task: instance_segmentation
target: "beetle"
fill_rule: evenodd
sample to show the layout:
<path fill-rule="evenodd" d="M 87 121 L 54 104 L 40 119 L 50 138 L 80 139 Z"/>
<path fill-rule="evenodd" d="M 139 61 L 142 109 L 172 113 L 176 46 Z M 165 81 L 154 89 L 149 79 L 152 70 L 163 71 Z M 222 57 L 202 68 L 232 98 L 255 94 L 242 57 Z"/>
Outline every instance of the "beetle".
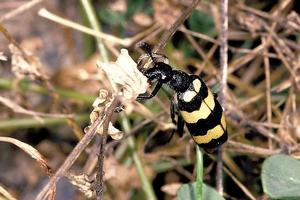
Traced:
<path fill-rule="evenodd" d="M 156 85 L 150 95 L 146 94 L 148 93 L 140 94 L 137 98 L 138 101 L 144 101 L 150 99 L 156 95 L 164 83 L 176 93 L 176 97 L 171 99 L 170 111 L 172 122 L 177 125 L 177 129 L 179 136 L 183 136 L 184 126 L 185 124 L 196 144 L 208 151 L 213 150 L 227 141 L 228 136 L 225 116 L 222 108 L 215 96 L 200 77 L 196 75 L 188 74 L 182 71 L 173 69 L 170 65 L 163 62 L 156 62 L 149 44 L 143 42 L 138 45 L 150 58 L 152 60 L 153 66 L 144 70 L 143 68 L 139 70 L 148 78 L 148 82 L 152 84 L 156 82 Z M 175 119 L 177 115 L 177 120 Z"/>

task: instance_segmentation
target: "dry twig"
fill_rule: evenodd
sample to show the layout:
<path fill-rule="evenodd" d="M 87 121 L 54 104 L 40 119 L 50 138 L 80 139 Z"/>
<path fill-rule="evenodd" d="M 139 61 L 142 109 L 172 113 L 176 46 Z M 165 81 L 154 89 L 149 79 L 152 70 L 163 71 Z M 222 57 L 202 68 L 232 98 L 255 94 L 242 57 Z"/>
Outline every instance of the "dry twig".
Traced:
<path fill-rule="evenodd" d="M 228 0 L 221 0 L 221 23 L 220 44 L 221 42 L 220 51 L 220 55 L 221 77 L 221 85 L 220 98 L 220 102 L 223 108 L 226 108 L 225 102 L 226 97 L 228 69 L 228 42 L 227 44 L 228 36 Z M 218 150 L 216 180 L 216 187 L 218 192 L 222 195 L 223 195 L 223 168 L 222 151 L 222 147 L 219 147 Z"/>
<path fill-rule="evenodd" d="M 193 0 L 193 2 L 191 4 L 182 14 L 175 22 L 175 23 L 171 25 L 170 29 L 165 32 L 161 38 L 159 44 L 154 47 L 153 52 L 156 53 L 160 51 L 166 44 L 168 40 L 172 37 L 179 27 L 188 17 L 198 4 L 201 1 L 199 0 Z"/>
<path fill-rule="evenodd" d="M 1 17 L 0 18 L 0 22 L 2 22 L 10 19 L 26 11 L 30 10 L 30 9 L 43 1 L 45 0 L 32 0 L 30 1 L 29 1 L 25 3 L 17 8 L 7 13 Z"/>
<path fill-rule="evenodd" d="M 28 115 L 35 117 L 41 121 L 42 121 L 42 119 L 38 117 L 44 117 L 59 118 L 63 118 L 74 117 L 73 115 L 69 114 L 55 114 L 43 113 L 30 110 L 28 110 L 19 105 L 11 100 L 4 97 L 0 96 L 0 102 L 6 106 L 11 109 L 16 113 L 18 113 Z"/>
<path fill-rule="evenodd" d="M 39 194 L 37 196 L 35 200 L 40 200 L 44 199 L 48 196 L 49 192 L 55 185 L 60 179 L 61 177 L 65 176 L 68 171 L 82 152 L 87 146 L 97 133 L 96 131 L 99 127 L 103 126 L 103 123 L 107 120 L 108 120 L 107 116 L 102 117 L 104 118 L 98 117 L 96 120 L 91 126 L 84 136 L 83 137 L 65 160 L 64 162 L 49 181 L 43 188 Z M 105 109 L 107 113 L 108 112 L 114 111 L 117 106 L 119 105 L 119 101 L 117 96 L 114 96 L 112 100 L 110 105 Z"/>

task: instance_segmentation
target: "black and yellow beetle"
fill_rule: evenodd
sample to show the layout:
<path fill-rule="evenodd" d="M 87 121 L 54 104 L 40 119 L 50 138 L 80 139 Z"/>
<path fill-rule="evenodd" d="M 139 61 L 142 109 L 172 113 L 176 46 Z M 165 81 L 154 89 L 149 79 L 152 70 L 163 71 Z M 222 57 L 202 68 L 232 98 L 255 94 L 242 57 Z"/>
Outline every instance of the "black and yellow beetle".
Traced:
<path fill-rule="evenodd" d="M 173 70 L 171 66 L 163 62 L 156 62 L 152 53 L 151 47 L 146 43 L 139 44 L 140 48 L 148 54 L 153 63 L 153 67 L 140 71 L 148 78 L 148 82 L 152 83 L 157 82 L 156 86 L 150 95 L 144 94 L 140 94 L 137 98 L 137 100 L 141 101 L 149 99 L 155 96 L 162 86 L 163 84 L 167 84 L 170 88 L 176 92 L 178 98 L 172 99 L 170 109 L 171 116 L 173 123 L 177 124 L 178 132 L 180 136 L 183 134 L 184 124 L 185 124 L 195 142 L 201 147 L 207 150 L 215 149 L 217 147 L 227 141 L 227 130 L 225 117 L 221 106 L 214 95 L 199 76 L 191 75 L 179 70 Z M 177 122 L 175 119 L 177 114 Z"/>

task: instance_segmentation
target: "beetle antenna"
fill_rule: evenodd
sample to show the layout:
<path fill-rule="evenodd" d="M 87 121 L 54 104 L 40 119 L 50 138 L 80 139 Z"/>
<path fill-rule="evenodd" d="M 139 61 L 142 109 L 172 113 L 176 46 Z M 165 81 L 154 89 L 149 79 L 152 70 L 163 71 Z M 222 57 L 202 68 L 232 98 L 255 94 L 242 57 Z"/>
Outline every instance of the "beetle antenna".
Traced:
<path fill-rule="evenodd" d="M 138 47 L 142 49 L 143 51 L 149 55 L 153 62 L 154 63 L 156 63 L 152 53 L 152 48 L 149 44 L 145 42 L 142 42 L 138 44 Z"/>

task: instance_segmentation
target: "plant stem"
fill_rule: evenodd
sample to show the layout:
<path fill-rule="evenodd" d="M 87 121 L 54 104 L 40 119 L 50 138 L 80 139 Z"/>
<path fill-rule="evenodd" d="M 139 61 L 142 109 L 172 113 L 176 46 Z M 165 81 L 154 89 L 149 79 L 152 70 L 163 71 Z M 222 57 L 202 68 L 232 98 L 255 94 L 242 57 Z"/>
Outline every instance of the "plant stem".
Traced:
<path fill-rule="evenodd" d="M 196 147 L 196 157 L 197 161 L 196 172 L 197 172 L 196 179 L 196 199 L 198 200 L 202 200 L 203 192 L 203 156 L 201 151 L 199 147 L 197 145 Z"/>
<path fill-rule="evenodd" d="M 93 30 L 100 32 L 101 32 L 101 28 L 99 23 L 98 22 L 95 11 L 92 6 L 91 4 L 91 0 L 81 0 L 81 3 L 84 9 L 91 26 Z M 109 61 L 108 56 L 108 54 L 101 38 L 96 37 L 98 48 L 101 56 L 101 60 L 102 58 L 104 62 L 108 62 Z"/>
<path fill-rule="evenodd" d="M 39 120 L 34 118 L 20 118 L 22 119 L 17 119 L 1 120 L 0 123 L 0 130 L 12 130 L 29 128 L 33 128 L 45 127 L 62 125 L 67 123 L 67 119 L 61 118 L 40 118 L 43 120 Z M 88 121 L 89 117 L 89 115 L 85 114 L 82 114 L 75 116 L 75 120 L 80 123 Z"/>
<path fill-rule="evenodd" d="M 135 143 L 133 137 L 129 137 L 127 140 L 129 147 L 132 153 L 133 160 L 138 172 L 146 197 L 146 199 L 151 200 L 155 200 L 157 199 L 154 192 L 153 188 L 145 172 L 145 171 L 144 167 L 137 153 L 134 149 L 135 149 Z M 124 118 L 124 113 L 122 116 L 122 122 L 121 120 L 122 127 L 125 132 L 129 132 L 130 131 L 130 127 L 128 119 L 125 116 Z"/>
<path fill-rule="evenodd" d="M 83 137 L 78 143 L 69 155 L 65 160 L 64 162 L 51 178 L 48 183 L 44 186 L 35 199 L 36 200 L 40 200 L 44 199 L 48 196 L 50 191 L 53 187 L 59 181 L 61 177 L 65 176 L 76 160 L 82 152 L 88 145 L 93 138 L 97 134 L 96 129 L 102 127 L 104 122 L 107 118 L 109 116 L 104 116 L 104 118 L 98 117 L 95 122 L 91 125 L 89 129 Z M 107 108 L 107 112 L 112 112 L 109 110 L 115 110 L 119 103 L 118 97 L 114 97 L 114 98 L 111 103 Z"/>
<path fill-rule="evenodd" d="M 220 55 L 221 77 L 221 87 L 220 98 L 220 102 L 223 108 L 226 108 L 225 104 L 226 100 L 225 99 L 227 87 L 228 67 L 228 14 L 228 0 L 221 0 L 221 25 L 220 42 L 221 46 L 220 47 Z M 217 163 L 216 178 L 216 188 L 220 195 L 223 195 L 223 164 L 222 155 L 223 149 L 221 145 L 218 149 Z"/>
<path fill-rule="evenodd" d="M 91 95 L 83 94 L 75 91 L 58 88 L 53 89 L 62 97 L 64 97 L 81 101 L 87 104 L 91 105 L 96 97 Z M 45 88 L 39 85 L 36 85 L 26 81 L 27 80 L 21 80 L 18 85 L 21 90 L 21 92 L 25 92 L 30 91 L 47 95 L 49 94 L 49 91 Z M 13 87 L 12 80 L 3 78 L 1 78 L 0 81 L 0 88 L 3 89 L 12 89 Z"/>

